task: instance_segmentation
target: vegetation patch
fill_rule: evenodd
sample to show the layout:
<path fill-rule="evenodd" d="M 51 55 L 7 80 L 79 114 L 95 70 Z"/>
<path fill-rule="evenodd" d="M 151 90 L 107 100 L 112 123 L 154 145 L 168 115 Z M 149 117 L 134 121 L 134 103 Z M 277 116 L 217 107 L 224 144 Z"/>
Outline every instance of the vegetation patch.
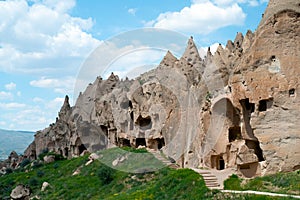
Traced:
<path fill-rule="evenodd" d="M 228 179 L 224 181 L 224 188 L 230 190 L 250 190 L 268 192 L 280 193 L 284 194 L 299 195 L 300 193 L 300 170 L 294 172 L 284 173 L 283 172 L 272 175 L 270 175 L 262 177 L 257 177 L 253 179 L 249 179 L 245 180 L 239 178 L 235 175 L 233 175 Z"/>

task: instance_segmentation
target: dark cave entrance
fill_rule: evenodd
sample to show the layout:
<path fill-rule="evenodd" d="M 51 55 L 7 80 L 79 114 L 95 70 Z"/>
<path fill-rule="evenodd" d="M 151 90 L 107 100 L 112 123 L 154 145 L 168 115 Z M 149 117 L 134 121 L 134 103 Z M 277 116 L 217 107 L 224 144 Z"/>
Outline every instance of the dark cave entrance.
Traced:
<path fill-rule="evenodd" d="M 236 126 L 234 127 L 230 127 L 228 131 L 229 142 L 232 142 L 239 139 L 242 139 L 241 128 L 242 127 Z"/>
<path fill-rule="evenodd" d="M 136 123 L 140 128 L 142 130 L 148 130 L 152 128 L 152 124 L 150 116 L 149 116 L 145 118 L 144 118 L 141 116 L 140 115 L 136 121 Z"/>
<path fill-rule="evenodd" d="M 119 146 L 122 147 L 131 147 L 130 140 L 125 138 L 119 138 Z"/>
<path fill-rule="evenodd" d="M 165 143 L 164 138 L 160 138 L 155 140 L 158 142 L 158 149 L 160 149 L 165 146 Z"/>
<path fill-rule="evenodd" d="M 225 162 L 222 156 L 220 155 L 212 155 L 211 158 L 211 168 L 214 168 L 218 170 L 222 170 L 225 169 Z"/>
<path fill-rule="evenodd" d="M 260 112 L 267 111 L 267 109 L 271 108 L 273 104 L 273 99 L 267 99 L 263 100 L 260 100 L 259 103 L 258 109 Z"/>
<path fill-rule="evenodd" d="M 255 110 L 255 104 L 254 103 L 250 103 L 249 98 L 245 98 L 247 99 L 243 99 L 239 102 L 242 104 L 245 109 L 251 113 L 253 113 Z"/>
<path fill-rule="evenodd" d="M 220 157 L 219 162 L 219 166 L 218 170 L 222 170 L 225 169 L 225 162 L 223 158 L 224 157 Z"/>
<path fill-rule="evenodd" d="M 295 89 L 290 89 L 289 92 L 289 97 L 294 97 L 295 95 Z"/>
<path fill-rule="evenodd" d="M 65 147 L 64 150 L 64 155 L 67 159 L 68 158 L 69 152 L 69 151 L 68 147 Z"/>
<path fill-rule="evenodd" d="M 164 138 L 157 138 L 155 139 L 148 139 L 148 144 L 147 148 L 148 147 L 151 149 L 158 150 L 164 147 L 165 145 L 165 143 Z"/>
<path fill-rule="evenodd" d="M 136 148 L 138 148 L 140 146 L 145 146 L 146 148 L 146 142 L 145 138 L 136 138 Z"/>
<path fill-rule="evenodd" d="M 78 146 L 79 155 L 80 155 L 86 150 L 87 150 L 84 144 L 82 144 Z"/>

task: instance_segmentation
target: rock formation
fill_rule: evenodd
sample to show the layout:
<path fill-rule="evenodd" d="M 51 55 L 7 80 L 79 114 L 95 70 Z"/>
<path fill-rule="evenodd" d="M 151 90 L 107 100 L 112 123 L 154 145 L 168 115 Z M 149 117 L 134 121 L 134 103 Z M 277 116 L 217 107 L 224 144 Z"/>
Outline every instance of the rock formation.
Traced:
<path fill-rule="evenodd" d="M 299 96 L 300 90 L 300 48 L 300 6 L 298 0 L 289 0 L 285 1 L 271 0 L 260 24 L 256 32 L 248 31 L 245 36 L 238 32 L 234 41 L 228 41 L 224 49 L 221 44 L 213 56 L 209 49 L 206 57 L 201 59 L 192 38 L 188 42 L 186 50 L 182 57 L 178 59 L 168 52 L 156 69 L 141 75 L 135 80 L 120 80 L 117 75 L 112 74 L 107 80 L 97 77 L 94 83 L 90 84 L 84 92 L 80 94 L 74 106 L 70 106 L 67 96 L 58 116 L 56 122 L 45 129 L 36 133 L 34 141 L 25 152 L 25 156 L 34 160 L 45 148 L 69 158 L 80 155 L 84 151 L 94 152 L 98 150 L 118 146 L 130 146 L 135 147 L 144 146 L 151 149 L 161 149 L 166 155 L 174 160 L 183 167 L 207 167 L 221 170 L 225 168 L 236 168 L 241 175 L 248 177 L 281 171 L 288 171 L 300 168 L 300 151 L 298 147 L 300 143 L 300 100 Z"/>

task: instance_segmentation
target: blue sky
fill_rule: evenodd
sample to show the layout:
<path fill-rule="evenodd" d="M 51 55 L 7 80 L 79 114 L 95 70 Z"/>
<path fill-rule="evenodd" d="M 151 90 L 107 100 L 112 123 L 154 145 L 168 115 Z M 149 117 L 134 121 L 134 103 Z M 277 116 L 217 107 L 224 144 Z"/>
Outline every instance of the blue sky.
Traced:
<path fill-rule="evenodd" d="M 84 62 L 95 49 L 104 42 L 130 31 L 148 27 L 172 30 L 187 36 L 193 36 L 199 48 L 203 51 L 209 46 L 219 43 L 225 45 L 228 39 L 234 40 L 237 31 L 244 33 L 249 29 L 254 31 L 258 24 L 267 5 L 267 0 L 166 0 L 162 1 L 156 0 L 147 1 L 143 0 L 111 0 L 107 1 L 91 0 L 2 0 L 0 6 L 0 129 L 27 130 L 36 131 L 44 128 L 54 121 L 66 94 L 70 96 L 73 102 L 75 80 Z M 155 64 L 166 53 L 162 51 L 158 53 L 135 53 L 133 57 L 139 57 L 139 64 Z M 114 70 L 120 73 L 125 73 L 116 66 L 128 66 L 132 63 L 128 57 L 117 60 Z M 128 51 L 132 50 L 132 46 L 125 46 Z M 152 61 L 148 60 L 149 54 L 153 57 Z"/>

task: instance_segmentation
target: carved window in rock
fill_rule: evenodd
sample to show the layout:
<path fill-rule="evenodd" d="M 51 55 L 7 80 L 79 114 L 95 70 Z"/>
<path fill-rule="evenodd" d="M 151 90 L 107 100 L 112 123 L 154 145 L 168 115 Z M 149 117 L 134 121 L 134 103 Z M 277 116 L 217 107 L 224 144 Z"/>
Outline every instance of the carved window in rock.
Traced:
<path fill-rule="evenodd" d="M 145 118 L 144 118 L 141 116 L 140 115 L 136 121 L 136 125 L 138 125 L 141 130 L 148 130 L 152 128 L 152 122 L 150 116 L 149 116 Z"/>
<path fill-rule="evenodd" d="M 289 97 L 295 97 L 295 89 L 290 89 L 289 92 Z"/>
<path fill-rule="evenodd" d="M 273 99 L 268 99 L 266 100 L 260 100 L 259 102 L 258 111 L 263 112 L 263 111 L 267 111 L 267 109 L 271 108 L 273 104 Z"/>
<path fill-rule="evenodd" d="M 146 148 L 146 142 L 145 138 L 136 138 L 136 148 L 138 148 L 140 146 L 145 146 Z"/>

